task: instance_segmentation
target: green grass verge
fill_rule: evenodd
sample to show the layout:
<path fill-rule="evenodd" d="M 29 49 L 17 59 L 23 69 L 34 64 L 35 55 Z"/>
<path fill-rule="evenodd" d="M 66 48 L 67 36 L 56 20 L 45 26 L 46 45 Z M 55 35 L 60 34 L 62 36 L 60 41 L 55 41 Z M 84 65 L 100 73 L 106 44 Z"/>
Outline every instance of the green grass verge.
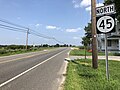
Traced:
<path fill-rule="evenodd" d="M 25 53 L 32 52 L 41 51 L 45 49 L 55 49 L 53 48 L 41 48 L 37 49 L 27 50 L 24 49 L 18 50 L 0 50 L 0 56 L 7 56 L 12 55 Z"/>
<path fill-rule="evenodd" d="M 109 81 L 106 80 L 105 61 L 103 60 L 101 60 L 97 63 L 99 63 L 99 68 L 97 69 L 93 69 L 91 66 L 91 60 L 87 59 L 89 60 L 81 60 L 83 59 L 69 62 L 67 69 L 67 73 L 64 87 L 64 90 L 120 90 L 120 62 L 116 61 L 109 61 L 109 65 L 110 79 Z"/>
<path fill-rule="evenodd" d="M 71 50 L 70 55 L 77 56 L 85 56 L 85 50 L 83 49 L 77 49 L 79 50 L 74 49 L 76 50 Z M 98 55 L 102 56 L 106 54 L 103 52 L 98 52 Z M 92 54 L 92 53 L 86 51 L 86 55 L 89 56 L 93 55 Z M 109 53 L 110 56 L 114 54 L 110 53 Z"/>
<path fill-rule="evenodd" d="M 80 56 L 84 56 L 85 54 L 85 50 L 81 49 L 76 50 L 78 49 L 73 49 L 75 50 L 71 50 L 70 55 Z M 89 55 L 93 55 L 91 53 L 87 52 L 86 51 L 86 55 L 91 56 Z"/>

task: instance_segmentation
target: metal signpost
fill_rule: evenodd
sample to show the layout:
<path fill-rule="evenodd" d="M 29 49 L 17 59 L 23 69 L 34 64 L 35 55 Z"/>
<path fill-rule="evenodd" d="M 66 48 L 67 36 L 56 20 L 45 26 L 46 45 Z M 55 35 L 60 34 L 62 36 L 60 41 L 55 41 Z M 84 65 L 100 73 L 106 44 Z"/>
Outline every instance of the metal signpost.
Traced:
<path fill-rule="evenodd" d="M 106 62 L 106 74 L 107 80 L 109 80 L 109 76 L 108 61 L 108 57 L 107 42 L 107 33 L 114 32 L 115 31 L 114 27 L 115 29 L 115 18 L 114 11 L 115 13 L 114 5 L 106 5 L 108 6 L 104 6 L 96 8 L 96 15 L 97 15 L 96 19 L 97 23 L 96 21 L 97 27 L 96 25 L 97 30 L 97 34 L 104 33 L 105 35 L 105 48 Z"/>

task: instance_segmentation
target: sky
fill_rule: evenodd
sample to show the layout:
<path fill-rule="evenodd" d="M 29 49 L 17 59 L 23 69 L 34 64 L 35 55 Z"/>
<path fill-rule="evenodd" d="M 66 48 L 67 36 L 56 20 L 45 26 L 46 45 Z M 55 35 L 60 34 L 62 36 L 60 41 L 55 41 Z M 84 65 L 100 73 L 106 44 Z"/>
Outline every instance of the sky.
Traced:
<path fill-rule="evenodd" d="M 0 0 L 0 19 L 3 19 L 16 24 L 30 28 L 34 30 L 47 36 L 56 38 L 58 40 L 67 44 L 77 45 L 81 45 L 81 39 L 84 35 L 84 27 L 88 25 L 86 24 L 89 23 L 91 19 L 91 11 L 90 13 L 91 7 L 91 0 Z M 0 28 L 0 45 L 11 44 L 17 44 L 24 45 L 26 42 L 26 33 L 18 32 Z M 59 43 L 54 40 L 43 38 L 29 34 L 28 43 L 28 44 L 33 45 L 33 44 L 37 45 L 42 44 L 54 44 Z M 101 6 L 103 2 L 103 0 L 97 0 L 97 6 Z M 1 21 L 0 23 L 1 25 Z"/>

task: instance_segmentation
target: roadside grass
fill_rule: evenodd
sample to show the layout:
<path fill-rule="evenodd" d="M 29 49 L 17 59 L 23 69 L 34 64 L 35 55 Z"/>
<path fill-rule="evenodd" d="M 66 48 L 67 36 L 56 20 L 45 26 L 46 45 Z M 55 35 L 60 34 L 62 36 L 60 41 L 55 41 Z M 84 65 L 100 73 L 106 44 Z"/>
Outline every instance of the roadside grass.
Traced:
<path fill-rule="evenodd" d="M 73 49 L 75 50 L 71 50 L 70 55 L 79 56 L 84 56 L 85 54 L 85 50 L 83 49 Z M 93 55 L 91 53 L 87 52 L 86 51 L 86 55 L 91 56 L 89 55 Z"/>
<path fill-rule="evenodd" d="M 91 60 L 89 59 L 86 60 L 82 59 L 78 59 L 80 60 L 70 61 L 67 68 L 67 72 L 64 88 L 64 90 L 120 90 L 120 62 L 116 61 L 109 61 L 109 65 L 110 79 L 111 80 L 107 81 L 106 76 L 105 62 L 104 60 L 100 60 L 98 61 L 99 65 L 98 69 L 93 69 L 91 66 Z"/>
<path fill-rule="evenodd" d="M 0 50 L 0 56 L 7 56 L 12 55 L 25 53 L 32 52 L 41 51 L 45 49 L 54 49 L 52 48 L 48 47 L 50 48 L 42 48 L 34 49 L 28 50 L 30 49 L 26 50 L 24 49 L 12 50 L 8 50 L 4 49 Z"/>
<path fill-rule="evenodd" d="M 77 56 L 85 56 L 85 50 L 83 49 L 73 49 L 75 50 L 71 50 L 70 55 Z M 86 56 L 91 56 L 93 54 L 90 52 L 86 51 Z M 106 54 L 103 52 L 98 52 L 98 55 L 102 56 Z M 114 54 L 110 53 L 108 54 L 111 56 Z"/>

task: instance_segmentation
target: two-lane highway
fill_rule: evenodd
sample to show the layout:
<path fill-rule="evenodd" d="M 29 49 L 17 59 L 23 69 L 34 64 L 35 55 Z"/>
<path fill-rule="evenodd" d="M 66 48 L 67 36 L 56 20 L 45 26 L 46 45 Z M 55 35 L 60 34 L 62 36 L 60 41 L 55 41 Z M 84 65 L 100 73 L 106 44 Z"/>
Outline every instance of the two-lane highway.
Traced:
<path fill-rule="evenodd" d="M 61 68 L 63 68 L 64 60 L 64 58 L 68 57 L 68 54 L 67 54 L 70 50 L 70 48 L 60 48 L 58 49 L 57 49 L 45 52 L 31 53 L 33 54 L 17 55 L 10 56 L 8 57 L 0 58 L 0 90 L 57 90 L 60 84 L 62 75 L 62 71 Z"/>

